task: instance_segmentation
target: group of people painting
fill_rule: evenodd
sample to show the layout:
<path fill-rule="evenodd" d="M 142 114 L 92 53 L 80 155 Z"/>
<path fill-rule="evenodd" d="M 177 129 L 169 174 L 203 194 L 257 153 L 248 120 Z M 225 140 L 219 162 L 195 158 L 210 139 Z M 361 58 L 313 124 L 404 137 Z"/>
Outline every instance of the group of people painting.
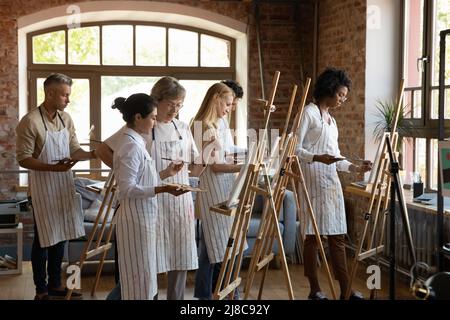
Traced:
<path fill-rule="evenodd" d="M 211 299 L 220 266 L 224 256 L 234 218 L 211 211 L 210 207 L 228 199 L 236 175 L 242 165 L 229 160 L 224 154 L 236 152 L 227 117 L 243 96 L 242 86 L 231 80 L 214 83 L 208 90 L 193 121 L 201 124 L 204 135 L 200 142 L 193 139 L 192 127 L 176 118 L 184 103 L 186 91 L 177 79 L 168 76 L 160 78 L 148 93 L 137 93 L 127 97 L 117 97 L 111 106 L 120 112 L 125 123 L 123 127 L 93 150 L 87 153 L 80 147 L 70 115 L 64 111 L 70 101 L 72 79 L 62 74 L 52 74 L 44 82 L 45 98 L 41 105 L 24 116 L 17 127 L 17 159 L 21 166 L 30 170 L 30 193 L 35 223 L 32 256 L 33 277 L 36 288 L 35 299 L 40 300 L 66 296 L 67 289 L 61 282 L 61 265 L 66 241 L 84 236 L 83 217 L 75 199 L 75 189 L 71 169 L 77 161 L 99 158 L 112 169 L 118 186 L 118 207 L 113 222 L 115 226 L 117 271 L 116 286 L 108 297 L 130 300 L 149 300 L 158 298 L 157 274 L 167 273 L 167 300 L 181 300 L 185 298 L 187 271 L 196 270 L 194 297 L 200 299 Z M 343 236 L 347 233 L 342 190 L 337 171 L 365 172 L 371 169 L 370 161 L 358 166 L 342 159 L 338 144 L 338 132 L 336 122 L 329 112 L 338 108 L 345 102 L 351 83 L 345 71 L 329 68 L 318 77 L 313 91 L 314 101 L 306 106 L 298 133 L 298 143 L 296 152 L 300 159 L 320 233 L 328 238 L 332 268 L 341 288 L 341 297 L 347 290 L 349 284 Z M 328 299 L 320 289 L 317 273 L 317 244 L 310 223 L 306 218 L 306 234 L 304 244 L 305 275 L 310 283 L 309 299 L 321 300 Z M 198 205 L 194 208 L 192 193 L 173 185 L 178 184 L 188 185 L 190 176 L 198 177 L 203 191 L 197 194 Z M 201 226 L 198 246 L 195 235 L 195 210 L 200 214 Z M 216 146 L 214 162 L 205 162 L 211 155 L 204 152 L 212 142 Z M 362 294 L 352 291 L 351 298 L 362 299 Z M 80 298 L 81 294 L 73 292 L 72 298 Z"/>

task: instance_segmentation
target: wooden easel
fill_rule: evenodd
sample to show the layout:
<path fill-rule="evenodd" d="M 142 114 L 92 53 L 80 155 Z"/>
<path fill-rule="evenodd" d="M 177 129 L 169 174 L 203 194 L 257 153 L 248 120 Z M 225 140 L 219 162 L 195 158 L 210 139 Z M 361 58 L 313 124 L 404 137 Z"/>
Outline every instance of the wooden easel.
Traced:
<path fill-rule="evenodd" d="M 103 199 L 93 226 L 93 228 L 84 246 L 78 265 L 81 273 L 84 262 L 91 258 L 101 254 L 100 262 L 98 266 L 94 283 L 91 290 L 91 295 L 94 296 L 98 285 L 104 262 L 108 251 L 112 246 L 111 239 L 115 225 L 112 222 L 108 223 L 108 219 L 111 213 L 111 209 L 116 201 L 116 183 L 114 175 L 111 171 L 101 192 L 103 196 Z M 69 289 L 65 299 L 69 300 L 73 290 Z M 109 223 L 109 229 L 106 235 L 106 238 L 102 244 L 103 237 L 104 239 L 105 229 Z M 94 242 L 94 238 L 96 238 L 95 244 Z"/>
<path fill-rule="evenodd" d="M 397 100 L 397 106 L 390 133 L 385 133 L 383 138 L 380 142 L 382 146 L 380 158 L 373 161 L 379 165 L 371 170 L 376 170 L 374 181 L 366 187 L 366 191 L 370 191 L 371 193 L 368 209 L 364 216 L 365 222 L 364 229 L 358 244 L 350 274 L 348 290 L 346 294 L 347 300 L 351 294 L 351 286 L 355 276 L 358 264 L 360 261 L 378 254 L 384 251 L 384 237 L 387 213 L 389 202 L 389 197 L 391 190 L 391 181 L 392 177 L 389 170 L 390 162 L 387 143 L 390 141 L 392 150 L 396 150 L 398 139 L 397 127 L 403 98 L 404 88 L 404 80 L 402 79 L 400 83 L 400 87 Z M 406 222 L 404 226 L 410 244 L 412 243 L 411 234 L 407 213 L 407 207 L 403 197 L 401 195 L 400 204 L 406 214 Z M 372 246 L 376 241 L 377 231 L 381 226 L 381 230 L 376 247 Z M 396 162 L 397 160 L 397 153 L 392 153 Z M 370 225 L 372 229 L 369 237 L 367 237 Z M 403 195 L 403 190 L 400 186 L 400 193 Z M 384 214 L 380 217 L 380 208 Z M 411 247 L 410 252 L 414 252 Z M 374 292 L 370 294 L 373 296 Z M 363 245 L 367 242 L 366 246 Z"/>
<path fill-rule="evenodd" d="M 257 299 L 261 299 L 265 278 L 270 262 L 274 257 L 272 250 L 274 242 L 277 239 L 280 245 L 278 223 L 279 215 L 280 211 L 288 184 L 290 184 L 296 196 L 297 215 L 300 215 L 301 211 L 300 203 L 301 203 L 300 195 L 297 191 L 297 185 L 300 184 L 306 204 L 308 216 L 311 220 L 319 248 L 319 251 L 325 266 L 331 291 L 334 298 L 336 298 L 334 285 L 313 211 L 310 199 L 309 194 L 304 184 L 304 179 L 299 160 L 295 153 L 297 142 L 297 137 L 296 133 L 299 127 L 309 88 L 311 79 L 307 78 L 302 97 L 300 106 L 289 135 L 286 136 L 286 131 L 289 118 L 287 120 L 281 140 L 281 149 L 282 159 L 278 170 L 272 181 L 273 192 L 273 196 L 266 199 L 263 214 L 258 232 L 257 238 L 252 252 L 250 265 L 244 292 L 244 298 L 248 297 L 256 272 L 264 268 L 263 274 Z M 287 266 L 285 258 L 284 248 L 280 246 L 280 253 L 283 271 L 287 272 Z M 295 97 L 296 89 L 295 85 L 288 114 L 290 114 Z M 268 210 L 272 211 L 274 214 L 268 214 Z M 289 298 L 293 299 L 292 294 Z"/>
<path fill-rule="evenodd" d="M 219 275 L 213 297 L 215 299 L 223 299 L 229 295 L 233 299 L 232 293 L 240 284 L 242 280 L 239 275 L 242 261 L 246 237 L 255 198 L 257 194 L 261 194 L 267 197 L 272 197 L 273 194 L 268 176 L 268 170 L 266 165 L 263 160 L 266 149 L 267 130 L 271 113 L 274 112 L 273 103 L 280 74 L 277 70 L 273 79 L 271 93 L 268 101 L 265 101 L 265 122 L 263 138 L 258 143 L 256 154 L 256 158 L 249 166 L 245 179 L 243 188 L 241 191 L 237 208 L 228 208 L 223 206 L 223 204 L 219 204 L 210 208 L 212 210 L 219 213 L 235 217 Z M 285 258 L 283 262 L 285 276 L 290 296 L 293 297 L 292 287 L 286 261 Z M 279 247 L 284 254 L 284 249 L 279 228 L 277 223 Z M 262 186 L 257 183 L 261 172 L 264 179 Z M 271 213 L 275 216 L 274 205 L 274 201 L 271 202 L 272 208 Z"/>

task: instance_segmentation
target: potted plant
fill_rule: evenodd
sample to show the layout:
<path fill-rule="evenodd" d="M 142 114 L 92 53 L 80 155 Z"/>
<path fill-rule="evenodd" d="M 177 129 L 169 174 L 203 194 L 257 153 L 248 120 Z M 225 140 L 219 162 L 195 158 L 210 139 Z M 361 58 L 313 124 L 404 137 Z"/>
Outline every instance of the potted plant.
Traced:
<path fill-rule="evenodd" d="M 383 137 L 385 132 L 391 132 L 393 122 L 397 106 L 396 102 L 390 101 L 382 101 L 378 100 L 376 103 L 377 112 L 376 113 L 377 120 L 374 124 L 376 125 L 373 130 L 374 138 L 378 144 Z M 403 105 L 403 103 L 400 107 L 399 119 L 397 124 L 398 140 L 396 151 L 399 152 L 399 163 L 402 167 L 402 161 L 401 150 L 402 146 L 403 138 L 412 135 L 412 125 L 410 121 L 404 117 L 406 116 L 412 111 L 408 110 L 408 105 Z"/>

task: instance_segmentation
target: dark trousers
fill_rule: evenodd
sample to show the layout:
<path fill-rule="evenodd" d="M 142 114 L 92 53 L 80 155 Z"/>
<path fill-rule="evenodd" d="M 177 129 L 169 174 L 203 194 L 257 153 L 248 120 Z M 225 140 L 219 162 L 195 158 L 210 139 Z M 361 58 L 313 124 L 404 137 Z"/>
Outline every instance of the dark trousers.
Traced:
<path fill-rule="evenodd" d="M 40 294 L 48 292 L 48 288 L 53 289 L 61 287 L 61 266 L 63 258 L 66 241 L 63 241 L 49 247 L 43 248 L 40 245 L 37 228 L 35 224 L 34 229 L 34 239 L 32 247 L 31 256 L 34 283 L 36 287 L 36 293 Z M 48 284 L 47 281 L 47 272 L 48 274 Z"/>
<path fill-rule="evenodd" d="M 329 249 L 331 266 L 334 273 L 335 279 L 339 281 L 342 293 L 345 294 L 348 287 L 349 281 L 345 249 L 345 235 L 328 235 L 327 237 Z M 304 242 L 304 275 L 312 281 L 318 283 L 317 267 L 318 245 L 314 235 L 306 235 Z"/>

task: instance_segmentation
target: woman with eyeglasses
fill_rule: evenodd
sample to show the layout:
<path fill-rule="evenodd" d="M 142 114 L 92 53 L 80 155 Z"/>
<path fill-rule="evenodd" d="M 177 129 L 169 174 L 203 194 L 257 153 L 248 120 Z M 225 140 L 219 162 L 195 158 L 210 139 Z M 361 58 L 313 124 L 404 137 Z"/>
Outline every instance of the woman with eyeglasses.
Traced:
<path fill-rule="evenodd" d="M 168 273 L 167 300 L 183 300 L 188 270 L 193 270 L 198 268 L 197 248 L 195 238 L 195 220 L 192 193 L 190 192 L 176 198 L 165 193 L 158 196 L 157 247 L 158 255 L 157 265 L 158 273 Z M 189 185 L 189 175 L 198 176 L 204 169 L 202 165 L 194 163 L 199 154 L 192 135 L 188 125 L 176 118 L 183 105 L 186 93 L 185 89 L 175 78 L 166 76 L 156 82 L 151 91 L 151 95 L 158 103 L 157 123 L 151 133 L 151 155 L 155 160 L 157 170 L 164 168 L 172 161 L 185 163 L 184 167 L 175 175 L 165 180 L 170 183 Z"/>
<path fill-rule="evenodd" d="M 347 232 L 345 208 L 342 188 L 337 171 L 356 172 L 363 173 L 371 169 L 371 161 L 364 161 L 361 166 L 355 165 L 344 159 L 340 152 L 338 144 L 338 131 L 336 122 L 329 112 L 336 112 L 347 99 L 347 95 L 350 89 L 351 81 L 343 70 L 328 68 L 317 79 L 313 90 L 314 102 L 305 106 L 298 133 L 298 141 L 296 152 L 300 159 L 305 181 L 305 187 L 309 191 L 312 207 L 320 234 L 327 237 L 331 263 L 336 278 L 339 282 L 341 291 L 341 299 L 343 299 L 347 291 L 349 283 L 345 250 L 345 236 Z M 302 224 L 306 226 L 306 236 L 304 242 L 304 274 L 308 278 L 310 286 L 310 293 L 308 298 L 314 300 L 328 300 L 320 288 L 317 273 L 317 263 L 318 247 L 310 219 L 307 217 L 305 201 L 302 201 L 303 207 Z M 362 293 L 352 291 L 350 299 L 363 299 Z"/>

